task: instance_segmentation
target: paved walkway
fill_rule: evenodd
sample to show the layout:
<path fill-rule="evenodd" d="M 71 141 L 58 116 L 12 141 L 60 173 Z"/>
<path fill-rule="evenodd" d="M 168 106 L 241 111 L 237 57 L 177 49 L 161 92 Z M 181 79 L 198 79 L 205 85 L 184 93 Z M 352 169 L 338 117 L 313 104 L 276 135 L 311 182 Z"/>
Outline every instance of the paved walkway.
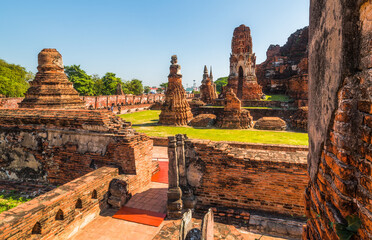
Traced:
<path fill-rule="evenodd" d="M 107 209 L 91 222 L 77 233 L 71 240 L 85 240 L 89 239 L 100 240 L 152 240 L 155 236 L 165 224 L 170 223 L 170 221 L 164 221 L 159 227 L 155 227 L 122 220 L 113 218 L 112 217 L 117 211 L 117 209 Z M 166 212 L 167 192 L 168 184 L 152 182 L 149 189 L 135 195 L 130 199 L 126 206 L 129 207 L 164 213 Z M 278 238 L 266 236 L 261 236 L 260 234 L 256 234 L 249 232 L 239 231 L 245 240 L 253 240 L 257 239 L 264 240 L 281 240 L 284 238 Z M 167 156 L 167 147 L 154 147 L 154 151 L 153 158 L 162 161 L 168 161 Z"/>
<path fill-rule="evenodd" d="M 117 219 L 111 217 L 116 213 L 117 209 L 107 209 L 91 222 L 77 233 L 71 240 L 85 240 L 89 239 L 100 240 L 151 240 L 163 226 L 164 222 L 158 227 L 155 227 Z M 164 213 L 166 212 L 167 192 L 168 184 L 152 182 L 149 189 L 134 195 L 125 206 L 140 209 Z M 167 147 L 154 147 L 154 151 L 153 158 L 158 159 L 161 161 L 167 161 Z"/>

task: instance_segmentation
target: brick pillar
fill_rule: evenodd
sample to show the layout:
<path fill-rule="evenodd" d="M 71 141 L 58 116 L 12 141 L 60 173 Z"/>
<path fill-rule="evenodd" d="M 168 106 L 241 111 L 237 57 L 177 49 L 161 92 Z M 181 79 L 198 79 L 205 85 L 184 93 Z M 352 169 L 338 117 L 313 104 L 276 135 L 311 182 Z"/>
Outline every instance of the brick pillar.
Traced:
<path fill-rule="evenodd" d="M 173 136 L 167 138 L 169 141 L 168 150 L 169 165 L 168 176 L 169 186 L 167 196 L 168 196 L 167 209 L 167 214 L 169 218 L 180 218 L 182 215 L 182 205 L 183 207 L 181 196 L 182 198 L 182 192 L 179 186 L 179 177 L 178 166 L 177 151 L 176 138 Z"/>

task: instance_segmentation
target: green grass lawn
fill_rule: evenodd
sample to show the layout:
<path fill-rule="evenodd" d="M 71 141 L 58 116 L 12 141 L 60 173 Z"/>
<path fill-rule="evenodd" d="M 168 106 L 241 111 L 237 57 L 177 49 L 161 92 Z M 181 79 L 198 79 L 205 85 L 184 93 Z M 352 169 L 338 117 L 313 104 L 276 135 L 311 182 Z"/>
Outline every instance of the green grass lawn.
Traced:
<path fill-rule="evenodd" d="M 291 100 L 291 98 L 289 96 L 285 95 L 266 95 L 266 99 L 262 100 L 265 101 L 278 101 L 287 102 Z"/>
<path fill-rule="evenodd" d="M 143 132 L 150 136 L 164 137 L 179 134 L 187 134 L 188 138 L 199 139 L 207 139 L 215 141 L 234 141 L 255 143 L 276 144 L 304 145 L 308 145 L 308 134 L 304 133 L 277 131 L 267 131 L 246 129 L 246 130 L 216 129 L 204 129 L 188 127 L 157 126 L 160 111 L 156 110 L 151 110 L 147 111 L 137 112 L 127 114 L 119 115 L 127 121 L 132 122 L 134 128 L 139 132 Z"/>
<path fill-rule="evenodd" d="M 8 193 L 6 194 L 0 194 L 0 213 L 4 211 L 6 211 L 19 205 L 30 200 L 32 199 L 30 199 L 24 198 L 14 193 Z"/>

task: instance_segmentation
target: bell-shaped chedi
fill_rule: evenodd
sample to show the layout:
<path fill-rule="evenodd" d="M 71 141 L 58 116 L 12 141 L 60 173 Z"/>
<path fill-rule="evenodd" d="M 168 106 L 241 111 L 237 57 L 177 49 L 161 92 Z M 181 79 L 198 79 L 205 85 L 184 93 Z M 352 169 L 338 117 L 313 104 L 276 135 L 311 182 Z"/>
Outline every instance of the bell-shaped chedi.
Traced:
<path fill-rule="evenodd" d="M 38 71 L 34 80 L 30 83 L 30 87 L 26 93 L 23 101 L 19 105 L 20 108 L 26 108 L 71 109 L 84 108 L 84 103 L 80 98 L 78 92 L 73 88 L 73 84 L 69 81 L 64 71 L 63 63 L 61 54 L 55 49 L 43 49 L 38 56 Z"/>
<path fill-rule="evenodd" d="M 205 103 L 209 104 L 213 104 L 214 100 L 218 97 L 217 96 L 215 85 L 213 82 L 212 71 L 210 76 L 208 73 L 208 70 L 206 66 L 204 68 L 204 72 L 203 77 L 202 84 L 200 87 L 200 99 Z"/>
<path fill-rule="evenodd" d="M 232 42 L 232 52 L 230 58 L 230 73 L 227 86 L 224 88 L 224 92 L 226 95 L 226 91 L 231 88 L 240 100 L 257 100 L 261 99 L 262 94 L 262 90 L 261 86 L 257 82 L 257 78 L 255 73 L 256 63 L 256 57 L 254 53 L 252 53 L 252 38 L 250 32 L 250 28 L 244 25 L 240 25 L 239 27 L 235 28 L 233 35 Z"/>
<path fill-rule="evenodd" d="M 186 93 L 182 85 L 182 76 L 180 72 L 181 66 L 177 64 L 177 56 L 173 55 L 171 59 L 170 73 L 168 77 L 168 87 L 165 93 L 165 100 L 163 104 L 159 118 L 159 124 L 166 125 L 187 125 L 189 121 L 193 118 L 193 114 L 191 113 L 191 109 L 187 101 L 186 97 Z"/>

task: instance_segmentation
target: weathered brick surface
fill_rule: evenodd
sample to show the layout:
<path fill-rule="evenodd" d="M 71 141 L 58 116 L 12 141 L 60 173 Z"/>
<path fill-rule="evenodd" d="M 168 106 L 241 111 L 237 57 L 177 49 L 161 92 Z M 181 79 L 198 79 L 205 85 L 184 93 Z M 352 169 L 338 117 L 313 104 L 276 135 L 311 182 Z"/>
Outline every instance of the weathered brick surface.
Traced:
<path fill-rule="evenodd" d="M 32 200 L 0 214 L 0 239 L 16 240 L 21 239 L 67 239 L 80 228 L 84 226 L 107 207 L 108 188 L 110 182 L 113 178 L 118 177 L 118 169 L 108 167 L 104 167 L 72 181 Z M 38 221 L 41 227 L 41 234 L 32 234 L 32 229 Z M 57 220 L 56 216 L 60 209 L 63 213 L 63 220 Z M 79 198 L 82 204 L 82 208 L 77 208 L 76 204 Z M 92 198 L 94 190 L 98 198 Z"/>
<path fill-rule="evenodd" d="M 348 2 L 337 0 L 335 1 L 311 1 L 310 46 L 310 63 L 309 74 L 310 78 L 309 131 L 310 140 L 309 167 L 310 182 L 306 192 L 306 213 L 309 220 L 304 230 L 303 239 L 337 239 L 335 224 L 347 225 L 346 216 L 355 215 L 361 220 L 362 226 L 352 239 L 372 239 L 372 198 L 371 177 L 372 161 L 371 152 L 372 144 L 371 140 L 372 88 L 371 76 L 372 58 L 372 1 L 356 1 Z"/>
<path fill-rule="evenodd" d="M 1 109 L 0 114 L 0 150 L 1 154 L 0 163 L 0 179 L 25 180 L 30 179 L 55 184 L 63 184 L 103 166 L 117 166 L 122 173 L 135 174 L 139 176 L 139 184 L 146 185 L 150 182 L 151 174 L 152 141 L 147 136 L 137 133 L 126 123 L 108 111 L 86 110 L 62 110 L 20 109 Z"/>
<path fill-rule="evenodd" d="M 25 94 L 25 97 L 19 105 L 21 108 L 42 108 L 67 109 L 65 108 L 75 109 L 84 107 L 84 102 L 80 99 L 77 91 L 73 88 L 73 84 L 68 79 L 65 73 L 61 54 L 55 49 L 43 49 L 38 56 L 38 72 L 37 72 L 34 80 L 30 82 L 30 87 Z"/>
<path fill-rule="evenodd" d="M 289 152 L 283 151 L 254 150 L 250 149 L 234 148 L 225 143 L 196 140 L 191 140 L 192 146 L 188 145 L 189 150 L 186 151 L 188 155 L 191 147 L 193 154 L 186 156 L 189 165 L 189 169 L 199 169 L 191 176 L 201 175 L 200 181 L 195 185 L 194 194 L 197 200 L 197 207 L 208 206 L 212 206 L 218 208 L 225 207 L 266 211 L 268 212 L 298 216 L 302 216 L 304 212 L 303 194 L 308 183 L 308 179 L 306 173 L 306 152 L 300 151 Z M 191 170 L 187 170 L 189 175 Z"/>
<path fill-rule="evenodd" d="M 234 30 L 231 46 L 232 46 L 232 52 L 230 58 L 230 72 L 227 86 L 224 87 L 223 92 L 223 96 L 229 89 L 233 89 L 234 92 L 240 100 L 259 100 L 262 95 L 262 90 L 261 86 L 257 82 L 257 78 L 255 73 L 256 63 L 256 57 L 253 51 L 252 39 L 250 31 L 250 28 L 242 24 Z"/>
<path fill-rule="evenodd" d="M 170 73 L 168 76 L 168 87 L 165 93 L 165 99 L 163 105 L 161 109 L 161 113 L 159 116 L 159 124 L 164 125 L 173 125 L 178 126 L 187 125 L 193 117 L 189 104 L 186 97 L 186 93 L 182 85 L 181 67 L 178 63 L 176 55 L 173 55 L 171 60 Z"/>

